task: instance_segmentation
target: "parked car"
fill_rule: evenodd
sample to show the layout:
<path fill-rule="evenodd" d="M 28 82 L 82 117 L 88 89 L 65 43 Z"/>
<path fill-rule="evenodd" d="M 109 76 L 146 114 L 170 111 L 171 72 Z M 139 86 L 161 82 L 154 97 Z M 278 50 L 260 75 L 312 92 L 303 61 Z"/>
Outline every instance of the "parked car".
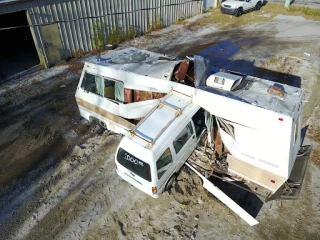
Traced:
<path fill-rule="evenodd" d="M 262 0 L 226 0 L 228 1 L 224 1 L 221 6 L 221 12 L 225 14 L 229 14 L 234 15 L 237 17 L 241 16 L 244 12 L 247 12 L 253 10 L 260 10 L 261 6 L 262 6 L 263 2 Z"/>

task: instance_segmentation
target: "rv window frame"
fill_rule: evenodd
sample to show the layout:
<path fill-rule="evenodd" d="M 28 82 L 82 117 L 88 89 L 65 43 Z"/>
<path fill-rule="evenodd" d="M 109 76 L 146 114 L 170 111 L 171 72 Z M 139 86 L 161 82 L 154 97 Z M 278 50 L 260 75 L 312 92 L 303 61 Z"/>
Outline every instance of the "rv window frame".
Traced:
<path fill-rule="evenodd" d="M 124 98 L 123 101 L 118 101 L 118 100 L 106 97 L 105 97 L 103 93 L 103 96 L 102 96 L 94 92 L 90 91 L 86 89 L 85 88 L 86 74 L 88 74 L 92 75 L 96 77 L 102 77 L 103 81 L 103 85 L 105 80 L 116 82 L 118 82 L 122 84 L 123 86 L 123 94 L 124 96 L 125 89 L 124 82 L 120 80 L 108 77 L 105 77 L 99 74 L 95 74 L 88 71 L 85 71 L 83 77 L 80 88 L 83 89 L 83 90 L 99 96 L 107 99 L 111 101 L 113 101 L 117 103 L 124 103 Z"/>

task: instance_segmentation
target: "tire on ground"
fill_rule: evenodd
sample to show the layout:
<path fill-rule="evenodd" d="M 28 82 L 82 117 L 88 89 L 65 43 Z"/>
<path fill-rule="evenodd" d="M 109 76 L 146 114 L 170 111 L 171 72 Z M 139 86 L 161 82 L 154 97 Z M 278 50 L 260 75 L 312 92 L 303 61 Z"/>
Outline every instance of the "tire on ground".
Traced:
<path fill-rule="evenodd" d="M 165 189 L 165 191 L 167 191 L 174 187 L 176 183 L 176 174 L 173 174 L 170 178 L 166 184 Z"/>
<path fill-rule="evenodd" d="M 108 130 L 107 125 L 104 121 L 100 120 L 98 120 L 98 123 L 101 129 L 104 130 Z"/>
<path fill-rule="evenodd" d="M 261 6 L 261 2 L 258 2 L 255 7 L 256 12 L 257 11 L 260 10 Z"/>
<path fill-rule="evenodd" d="M 238 8 L 235 15 L 236 17 L 240 17 L 242 14 L 242 8 L 240 8 L 242 7 Z"/>

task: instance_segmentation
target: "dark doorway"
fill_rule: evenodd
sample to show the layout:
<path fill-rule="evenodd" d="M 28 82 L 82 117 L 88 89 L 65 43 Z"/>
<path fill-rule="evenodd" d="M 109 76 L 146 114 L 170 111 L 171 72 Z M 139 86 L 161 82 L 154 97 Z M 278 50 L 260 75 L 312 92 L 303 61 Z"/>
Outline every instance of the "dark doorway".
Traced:
<path fill-rule="evenodd" d="M 19 12 L 15 12 L 13 13 L 0 15 L 0 29 L 20 26 L 18 28 L 2 30 L 0 30 L 0 82 L 5 80 L 18 73 L 22 72 L 31 68 L 37 65 L 39 65 L 40 61 L 38 56 L 33 38 L 29 27 L 25 27 L 29 25 L 27 20 L 26 11 L 21 11 Z"/>

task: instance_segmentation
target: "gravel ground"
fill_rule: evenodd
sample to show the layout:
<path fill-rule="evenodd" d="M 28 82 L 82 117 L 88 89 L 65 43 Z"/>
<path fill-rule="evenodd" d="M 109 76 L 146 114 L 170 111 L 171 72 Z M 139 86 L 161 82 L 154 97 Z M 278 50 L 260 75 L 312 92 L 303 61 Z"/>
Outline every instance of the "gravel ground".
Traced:
<path fill-rule="evenodd" d="M 200 27 L 191 31 L 188 26 L 195 18 L 148 35 L 137 38 L 125 44 L 177 56 L 191 55 L 198 52 L 211 58 L 217 66 L 301 87 L 305 90 L 304 123 L 309 127 L 307 143 L 311 142 L 313 146 L 312 162 L 308 166 L 303 188 L 298 201 L 275 201 L 263 203 L 256 197 L 228 187 L 224 190 L 231 192 L 238 203 L 256 217 L 260 224 L 251 228 L 220 202 L 204 190 L 198 177 L 182 170 L 175 188 L 165 193 L 158 199 L 153 199 L 126 183 L 116 175 L 114 167 L 114 156 L 116 148 L 122 136 L 104 132 L 80 118 L 74 96 L 84 59 L 76 60 L 2 84 L 0 90 L 0 233 L 1 239 L 263 239 L 320 239 L 319 229 L 320 223 L 320 178 L 319 139 L 315 134 L 316 129 L 320 127 L 320 94 L 319 60 L 320 52 L 320 22 L 308 21 L 300 17 L 277 16 L 268 22 L 259 24 L 249 24 L 241 28 L 219 31 L 214 24 Z"/>

